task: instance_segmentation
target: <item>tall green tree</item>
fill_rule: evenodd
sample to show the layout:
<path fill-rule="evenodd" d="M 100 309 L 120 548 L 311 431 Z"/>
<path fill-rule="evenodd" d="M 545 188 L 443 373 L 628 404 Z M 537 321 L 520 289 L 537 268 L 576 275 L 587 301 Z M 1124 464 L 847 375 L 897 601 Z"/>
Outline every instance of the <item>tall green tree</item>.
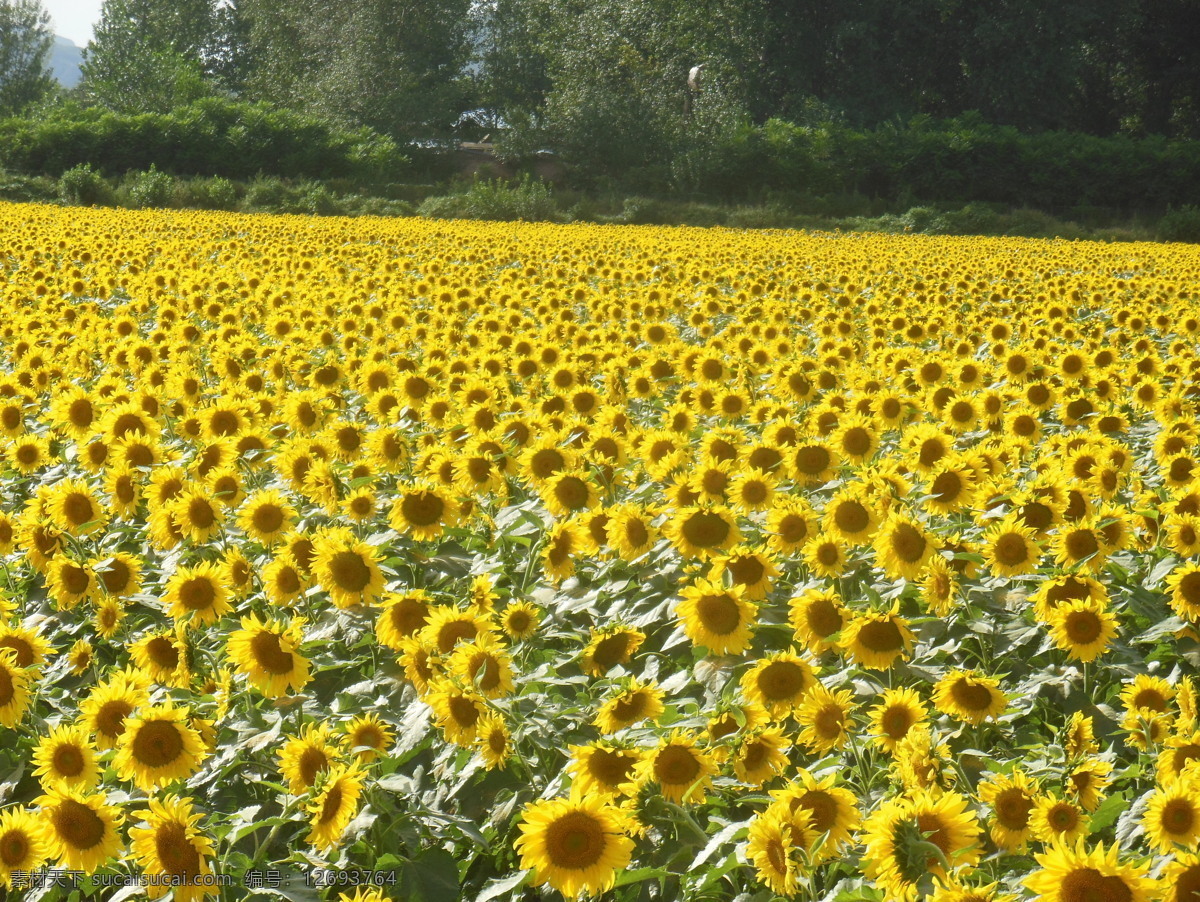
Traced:
<path fill-rule="evenodd" d="M 112 109 L 127 112 L 166 111 L 204 95 L 212 90 L 206 80 L 215 45 L 217 24 L 215 0 L 105 0 L 93 39 L 85 48 L 82 69 L 84 90 L 96 101 Z"/>
<path fill-rule="evenodd" d="M 51 90 L 54 82 L 46 65 L 54 40 L 49 28 L 49 16 L 39 0 L 0 0 L 0 116 L 17 113 L 41 99 Z"/>
<path fill-rule="evenodd" d="M 239 0 L 235 7 L 245 33 L 245 91 L 251 97 L 271 100 L 357 124 L 366 124 L 397 138 L 420 137 L 447 131 L 469 101 L 465 67 L 468 60 L 471 0 L 350 0 L 335 4 L 306 0 L 284 3 L 273 0 Z"/>

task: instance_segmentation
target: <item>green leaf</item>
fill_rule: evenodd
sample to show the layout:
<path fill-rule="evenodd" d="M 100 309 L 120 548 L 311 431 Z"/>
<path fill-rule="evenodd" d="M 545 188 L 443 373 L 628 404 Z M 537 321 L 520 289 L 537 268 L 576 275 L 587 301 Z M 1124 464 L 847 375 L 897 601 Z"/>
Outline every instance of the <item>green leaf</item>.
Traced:
<path fill-rule="evenodd" d="M 413 902 L 441 902 L 459 897 L 459 890 L 457 862 L 453 855 L 441 849 L 431 849 L 406 864 L 402 870 L 400 882 L 401 890 L 400 896 Z"/>

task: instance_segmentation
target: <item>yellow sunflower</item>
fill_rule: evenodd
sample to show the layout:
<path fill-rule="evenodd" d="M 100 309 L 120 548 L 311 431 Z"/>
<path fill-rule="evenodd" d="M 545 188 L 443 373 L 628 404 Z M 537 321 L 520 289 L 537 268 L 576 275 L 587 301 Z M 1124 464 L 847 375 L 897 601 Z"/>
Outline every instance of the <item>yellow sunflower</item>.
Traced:
<path fill-rule="evenodd" d="M 875 742 L 889 752 L 893 752 L 913 727 L 926 722 L 928 718 L 928 711 L 915 690 L 908 688 L 886 689 L 879 697 L 879 702 L 870 712 L 870 731 Z"/>
<path fill-rule="evenodd" d="M 653 685 L 632 680 L 618 692 L 609 698 L 599 707 L 594 723 L 604 734 L 611 734 L 645 720 L 655 721 L 664 711 L 663 699 L 664 693 Z"/>
<path fill-rule="evenodd" d="M 840 647 L 848 651 L 856 662 L 865 669 L 888 670 L 897 659 L 906 657 L 911 651 L 915 637 L 904 618 L 900 617 L 898 603 L 886 612 L 866 612 L 853 616 L 848 624 L 843 627 Z"/>
<path fill-rule="evenodd" d="M 853 692 L 849 690 L 833 691 L 818 683 L 814 688 L 807 693 L 794 715 L 797 724 L 802 728 L 798 738 L 799 742 L 812 753 L 822 755 L 843 747 L 848 740 L 852 726 Z"/>
<path fill-rule="evenodd" d="M 1047 852 L 1035 856 L 1039 869 L 1024 879 L 1024 887 L 1036 894 L 1034 902 L 1091 902 L 1095 900 L 1118 900 L 1122 902 L 1145 902 L 1155 894 L 1155 883 L 1149 876 L 1149 863 L 1131 864 L 1118 862 L 1118 849 L 1115 844 L 1107 849 L 1101 844 L 1089 851 L 1081 839 L 1073 846 L 1065 842 L 1055 844 Z"/>
<path fill-rule="evenodd" d="M 1007 697 L 999 688 L 999 681 L 992 677 L 982 676 L 972 671 L 952 670 L 934 685 L 933 697 L 934 703 L 938 710 L 957 720 L 977 725 L 987 718 L 997 719 L 1007 706 Z"/>
<path fill-rule="evenodd" d="M 760 659 L 742 676 L 740 684 L 747 698 L 767 710 L 775 721 L 779 721 L 801 705 L 806 694 L 817 685 L 816 671 L 806 660 L 790 652 L 778 652 Z"/>
<path fill-rule="evenodd" d="M 568 898 L 575 898 L 579 893 L 598 894 L 607 891 L 615 881 L 617 872 L 628 865 L 632 856 L 633 842 L 627 835 L 627 818 L 620 809 L 597 797 L 579 796 L 568 800 L 554 799 L 535 802 L 523 809 L 520 827 L 521 834 L 514 845 L 521 856 L 520 867 L 533 870 L 536 883 L 548 884 Z"/>
<path fill-rule="evenodd" d="M 993 808 L 989 834 L 998 847 L 1008 850 L 1018 849 L 1023 846 L 1032 834 L 1031 817 L 1039 791 L 1037 782 L 1018 769 L 1011 774 L 998 775 L 981 783 L 978 789 L 979 800 Z"/>
<path fill-rule="evenodd" d="M 397 532 L 411 534 L 415 541 L 431 541 L 441 536 L 444 529 L 455 524 L 458 518 L 459 505 L 445 491 L 430 483 L 401 486 L 390 511 L 389 522 Z"/>
<path fill-rule="evenodd" d="M 628 747 L 606 740 L 600 740 L 585 746 L 573 746 L 568 749 L 570 760 L 567 770 L 572 776 L 572 794 L 578 797 L 595 797 L 611 799 L 627 793 L 634 778 L 636 765 L 643 759 L 643 751 L 634 747 Z"/>
<path fill-rule="evenodd" d="M 18 807 L 10 807 L 0 812 L 0 887 L 20 890 L 29 886 L 29 874 L 43 866 L 51 853 L 42 820 L 33 813 Z"/>
<path fill-rule="evenodd" d="M 774 893 L 787 898 L 794 897 L 800 888 L 800 880 L 805 870 L 807 850 L 815 836 L 803 811 L 793 813 L 780 808 L 772 807 L 754 817 L 749 826 L 746 856 L 755 869 L 757 879 Z"/>
<path fill-rule="evenodd" d="M 743 587 L 735 584 L 727 587 L 718 582 L 700 579 L 680 591 L 681 600 L 677 607 L 677 612 L 682 621 L 684 631 L 693 644 L 706 647 L 710 653 L 718 655 L 740 654 L 749 647 L 752 637 L 752 628 L 757 619 L 756 607 L 744 598 Z"/>
<path fill-rule="evenodd" d="M 333 740 L 331 724 L 307 724 L 298 736 L 288 737 L 278 753 L 279 771 L 288 782 L 289 792 L 294 795 L 302 795 L 315 785 L 319 775 L 341 761 L 342 753 L 340 742 Z"/>
<path fill-rule="evenodd" d="M 303 640 L 303 620 L 297 619 L 286 622 L 272 620 L 263 622 L 255 614 L 241 618 L 241 628 L 230 633 L 227 644 L 227 654 L 233 659 L 238 671 L 247 675 L 249 683 L 270 699 L 301 690 L 310 680 L 308 660 L 298 652 Z"/>
<path fill-rule="evenodd" d="M 237 523 L 247 536 L 265 546 L 272 545 L 281 539 L 294 524 L 296 517 L 296 512 L 281 491 L 268 489 L 258 491 L 248 497 L 239 510 Z"/>
<path fill-rule="evenodd" d="M 610 624 L 598 630 L 593 630 L 588 643 L 581 656 L 580 665 L 586 673 L 594 677 L 602 676 L 613 667 L 627 665 L 646 638 L 644 632 L 617 624 Z"/>
<path fill-rule="evenodd" d="M 163 600 L 168 607 L 168 613 L 178 623 L 185 626 L 195 626 L 214 623 L 231 610 L 228 591 L 222 570 L 219 565 L 211 562 L 203 562 L 194 566 L 179 567 L 167 580 Z"/>
<path fill-rule="evenodd" d="M 167 704 L 153 707 L 144 707 L 126 718 L 113 763 L 122 779 L 132 781 L 140 789 L 148 791 L 191 776 L 200 766 L 206 754 L 201 738 L 189 722 L 189 711 Z"/>
<path fill-rule="evenodd" d="M 29 704 L 28 675 L 25 669 L 18 666 L 15 654 L 9 649 L 0 647 L 0 725 L 13 729 L 22 719 Z"/>
<path fill-rule="evenodd" d="M 1037 798 L 1034 810 L 1030 817 L 1030 825 L 1033 835 L 1042 842 L 1053 847 L 1066 845 L 1079 839 L 1087 834 L 1089 820 L 1081 807 L 1071 801 L 1059 798 L 1052 793 Z"/>
<path fill-rule="evenodd" d="M 313 797 L 308 806 L 308 811 L 311 817 L 308 842 L 319 851 L 327 851 L 336 847 L 358 806 L 365 775 L 358 767 L 357 762 L 349 765 L 340 764 L 332 767 L 318 776 Z"/>
<path fill-rule="evenodd" d="M 169 795 L 161 799 L 148 799 L 149 808 L 134 813 L 145 826 L 132 826 L 129 832 L 132 855 L 142 867 L 145 875 L 150 878 L 146 890 L 151 899 L 161 898 L 171 888 L 174 892 L 173 898 L 183 902 L 198 902 L 206 896 L 218 895 L 209 860 L 214 852 L 212 841 L 198 828 L 203 814 L 194 811 L 192 799 Z"/>
<path fill-rule="evenodd" d="M 380 556 L 376 547 L 355 537 L 349 529 L 334 528 L 322 532 L 313 541 L 313 573 L 319 584 L 325 588 L 336 606 L 344 609 L 359 604 L 370 604 L 383 593 L 384 579 L 379 564 Z"/>
<path fill-rule="evenodd" d="M 711 779 L 718 771 L 717 764 L 710 754 L 697 747 L 695 737 L 681 730 L 674 730 L 667 736 L 663 737 L 658 746 L 647 754 L 635 769 L 635 778 L 641 783 L 657 783 L 664 798 L 679 804 L 702 803 L 711 784 Z"/>
<path fill-rule="evenodd" d="M 55 726 L 38 743 L 33 752 L 34 774 L 40 781 L 44 791 L 48 791 L 55 786 L 62 785 L 84 791 L 92 790 L 99 781 L 100 772 L 95 753 L 86 730 L 82 726 L 68 725 Z"/>
<path fill-rule="evenodd" d="M 57 785 L 35 801 L 41 810 L 41 820 L 50 858 L 67 868 L 93 874 L 110 859 L 120 854 L 122 844 L 119 829 L 122 818 L 120 811 L 108 804 L 102 794 L 89 795 L 84 791 Z"/>
<path fill-rule="evenodd" d="M 1048 622 L 1051 629 L 1051 637 L 1057 647 L 1067 652 L 1069 658 L 1089 663 L 1105 652 L 1117 633 L 1117 618 L 1103 602 L 1095 602 L 1088 598 L 1060 603 L 1051 613 Z"/>
<path fill-rule="evenodd" d="M 1194 848 L 1200 836 L 1200 789 L 1192 775 L 1195 770 L 1188 770 L 1188 776 L 1178 778 L 1157 787 L 1151 795 L 1141 822 L 1151 846 L 1159 853 L 1166 854 L 1178 846 Z"/>

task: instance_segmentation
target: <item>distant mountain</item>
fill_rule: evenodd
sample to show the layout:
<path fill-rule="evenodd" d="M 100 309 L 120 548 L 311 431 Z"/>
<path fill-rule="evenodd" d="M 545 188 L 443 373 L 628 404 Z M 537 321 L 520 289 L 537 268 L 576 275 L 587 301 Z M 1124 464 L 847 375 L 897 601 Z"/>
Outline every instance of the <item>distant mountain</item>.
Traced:
<path fill-rule="evenodd" d="M 52 75 L 66 88 L 74 87 L 81 79 L 80 67 L 82 60 L 82 49 L 76 45 L 69 39 L 55 34 L 54 43 L 48 63 Z"/>

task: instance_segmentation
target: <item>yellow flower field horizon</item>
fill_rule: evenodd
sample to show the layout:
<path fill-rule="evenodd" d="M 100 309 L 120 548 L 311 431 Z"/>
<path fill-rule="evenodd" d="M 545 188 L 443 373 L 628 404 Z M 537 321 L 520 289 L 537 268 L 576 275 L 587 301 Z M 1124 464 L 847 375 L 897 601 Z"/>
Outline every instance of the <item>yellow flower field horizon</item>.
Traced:
<path fill-rule="evenodd" d="M 575 898 L 851 902 L 1196 902 L 1200 897 L 1200 633 L 1200 248 L 1190 246 L 710 229 L 299 217 L 0 205 L 0 886 L 21 899 L 109 898 L 112 885 L 155 899 L 497 900 Z"/>

